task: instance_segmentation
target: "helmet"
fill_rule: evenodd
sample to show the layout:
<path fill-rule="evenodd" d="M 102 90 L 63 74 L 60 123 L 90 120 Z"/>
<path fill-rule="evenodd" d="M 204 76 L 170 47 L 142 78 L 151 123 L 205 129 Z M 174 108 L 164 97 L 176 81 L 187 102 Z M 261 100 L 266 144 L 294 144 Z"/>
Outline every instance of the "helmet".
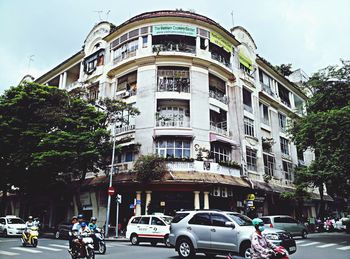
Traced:
<path fill-rule="evenodd" d="M 84 219 L 84 215 L 83 214 L 79 214 L 77 218 L 80 219 Z"/>
<path fill-rule="evenodd" d="M 255 218 L 252 220 L 252 224 L 255 226 L 264 225 L 264 222 L 259 218 Z"/>
<path fill-rule="evenodd" d="M 95 221 L 97 221 L 97 218 L 95 217 L 91 217 L 90 222 Z"/>
<path fill-rule="evenodd" d="M 86 222 L 82 222 L 81 225 L 81 227 L 86 227 L 87 226 Z"/>
<path fill-rule="evenodd" d="M 33 220 L 33 218 L 34 217 L 30 216 L 29 215 L 28 220 Z"/>

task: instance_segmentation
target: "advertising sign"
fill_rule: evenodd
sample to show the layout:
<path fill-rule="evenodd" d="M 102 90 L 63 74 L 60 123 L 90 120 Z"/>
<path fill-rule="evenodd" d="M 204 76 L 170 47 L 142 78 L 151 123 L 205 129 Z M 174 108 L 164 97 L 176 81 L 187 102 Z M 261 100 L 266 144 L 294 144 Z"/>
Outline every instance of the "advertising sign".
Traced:
<path fill-rule="evenodd" d="M 232 53 L 232 47 L 233 47 L 231 43 L 222 36 L 219 34 L 213 31 L 211 31 L 210 34 L 210 42 L 217 45 L 218 46 L 224 48 L 224 50 L 230 53 Z"/>
<path fill-rule="evenodd" d="M 173 24 L 163 24 L 161 25 L 153 25 L 152 30 L 152 35 L 182 35 L 187 36 L 196 37 L 196 27 L 191 26 L 187 25 Z"/>

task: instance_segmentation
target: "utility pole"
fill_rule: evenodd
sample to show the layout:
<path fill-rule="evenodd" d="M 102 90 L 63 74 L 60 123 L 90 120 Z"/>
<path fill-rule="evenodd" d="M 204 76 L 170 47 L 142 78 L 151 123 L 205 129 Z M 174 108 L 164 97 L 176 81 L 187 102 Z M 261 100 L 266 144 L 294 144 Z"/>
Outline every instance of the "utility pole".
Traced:
<path fill-rule="evenodd" d="M 232 10 L 231 12 L 232 24 L 232 28 L 234 28 L 234 14 Z"/>

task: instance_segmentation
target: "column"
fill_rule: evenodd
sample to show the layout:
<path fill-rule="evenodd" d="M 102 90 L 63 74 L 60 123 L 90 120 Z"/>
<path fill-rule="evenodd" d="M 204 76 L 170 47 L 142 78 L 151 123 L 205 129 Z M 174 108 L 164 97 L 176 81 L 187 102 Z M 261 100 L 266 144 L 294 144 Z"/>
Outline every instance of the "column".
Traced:
<path fill-rule="evenodd" d="M 65 89 L 66 88 L 67 74 L 67 72 L 65 72 L 63 73 L 62 88 Z"/>
<path fill-rule="evenodd" d="M 200 201 L 199 197 L 200 191 L 193 191 L 194 195 L 194 209 L 200 209 Z"/>
<path fill-rule="evenodd" d="M 145 191 L 146 195 L 145 210 L 145 215 L 148 215 L 148 209 L 149 205 L 151 202 L 151 197 L 152 191 L 146 191 L 146 193 Z"/>
<path fill-rule="evenodd" d="M 141 193 L 143 192 L 139 191 L 136 191 L 136 201 L 135 216 L 140 216 L 141 214 L 141 203 L 140 205 L 141 199 Z"/>
<path fill-rule="evenodd" d="M 61 89 L 63 88 L 62 84 L 63 78 L 63 74 L 60 74 L 59 77 L 59 83 L 58 87 Z"/>
<path fill-rule="evenodd" d="M 200 38 L 198 35 L 196 38 L 196 52 L 197 54 L 199 49 L 200 51 Z"/>
<path fill-rule="evenodd" d="M 206 38 L 205 41 L 205 48 L 206 46 L 205 50 L 208 51 L 209 51 L 209 39 Z"/>
<path fill-rule="evenodd" d="M 204 193 L 204 209 L 209 209 L 209 193 L 210 192 L 206 191 Z"/>

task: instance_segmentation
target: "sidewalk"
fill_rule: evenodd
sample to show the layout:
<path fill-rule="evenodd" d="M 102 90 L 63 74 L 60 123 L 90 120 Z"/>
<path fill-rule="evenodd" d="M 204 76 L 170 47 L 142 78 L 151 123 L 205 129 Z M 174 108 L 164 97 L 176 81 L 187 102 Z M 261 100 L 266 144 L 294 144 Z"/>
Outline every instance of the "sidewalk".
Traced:
<path fill-rule="evenodd" d="M 129 242 L 129 239 L 128 239 L 123 236 L 119 236 L 118 238 L 111 236 L 107 237 L 105 237 L 105 241 L 112 241 L 125 242 Z"/>

